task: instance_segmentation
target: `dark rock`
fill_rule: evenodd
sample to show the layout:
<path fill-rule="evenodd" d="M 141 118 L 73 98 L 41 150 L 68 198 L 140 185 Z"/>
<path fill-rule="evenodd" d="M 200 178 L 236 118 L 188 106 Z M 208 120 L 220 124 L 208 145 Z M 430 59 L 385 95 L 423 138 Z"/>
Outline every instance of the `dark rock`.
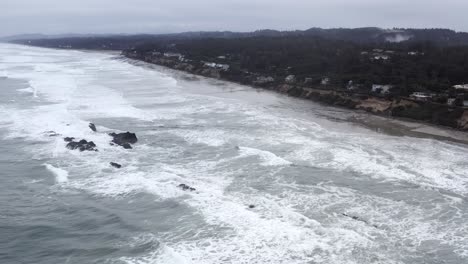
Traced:
<path fill-rule="evenodd" d="M 255 208 L 255 205 L 249 205 L 250 210 L 251 209 Z"/>
<path fill-rule="evenodd" d="M 185 191 L 195 191 L 196 189 L 185 184 L 181 184 L 179 185 L 178 186 L 178 187 Z"/>
<path fill-rule="evenodd" d="M 120 168 L 123 166 L 119 164 L 114 162 L 110 162 L 110 165 L 116 168 Z"/>
<path fill-rule="evenodd" d="M 71 139 L 67 145 L 65 146 L 69 149 L 74 150 L 78 149 L 80 151 L 98 151 L 94 142 L 90 141 L 89 142 L 83 139 L 78 142 L 73 141 L 73 138 L 65 138 L 67 139 Z"/>
<path fill-rule="evenodd" d="M 367 221 L 359 217 L 351 215 L 345 214 L 347 213 L 342 213 L 343 216 L 348 217 L 354 220 L 359 221 L 372 226 L 376 228 L 378 228 L 380 227 L 374 224 L 371 224 Z"/>
<path fill-rule="evenodd" d="M 132 148 L 130 144 L 133 144 L 137 142 L 138 140 L 135 133 L 126 132 L 124 133 L 109 133 L 110 136 L 113 137 L 112 143 L 114 143 L 123 147 L 126 149 L 130 149 Z"/>
<path fill-rule="evenodd" d="M 65 137 L 64 140 L 66 142 L 71 142 L 76 138 L 72 137 Z"/>
<path fill-rule="evenodd" d="M 89 127 L 92 131 L 97 132 L 97 128 L 96 128 L 95 124 L 91 123 L 89 123 Z"/>
<path fill-rule="evenodd" d="M 345 213 L 342 213 L 342 215 L 350 218 L 354 220 L 363 222 L 367 223 L 366 221 L 356 216 L 349 215 Z"/>

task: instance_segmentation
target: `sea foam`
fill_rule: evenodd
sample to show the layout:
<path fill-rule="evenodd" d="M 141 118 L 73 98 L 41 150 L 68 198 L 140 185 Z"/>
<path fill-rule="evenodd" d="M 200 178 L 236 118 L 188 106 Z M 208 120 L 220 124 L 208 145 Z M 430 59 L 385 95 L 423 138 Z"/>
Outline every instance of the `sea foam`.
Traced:
<path fill-rule="evenodd" d="M 44 164 L 44 165 L 48 170 L 54 174 L 56 183 L 60 184 L 68 181 L 68 177 L 69 175 L 67 171 L 63 169 L 56 167 L 50 164 Z"/>

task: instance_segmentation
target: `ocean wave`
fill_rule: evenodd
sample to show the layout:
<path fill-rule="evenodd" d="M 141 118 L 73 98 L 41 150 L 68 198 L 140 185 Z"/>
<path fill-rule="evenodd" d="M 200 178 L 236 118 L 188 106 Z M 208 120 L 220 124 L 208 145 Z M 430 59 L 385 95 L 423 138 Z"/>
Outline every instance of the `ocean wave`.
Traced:
<path fill-rule="evenodd" d="M 48 170 L 54 174 L 56 183 L 61 184 L 69 181 L 68 180 L 69 173 L 65 170 L 46 163 L 44 165 Z"/>
<path fill-rule="evenodd" d="M 266 166 L 284 166 L 293 164 L 291 162 L 280 157 L 271 152 L 254 148 L 246 147 L 240 147 L 240 157 L 257 156 L 262 160 L 261 165 Z"/>

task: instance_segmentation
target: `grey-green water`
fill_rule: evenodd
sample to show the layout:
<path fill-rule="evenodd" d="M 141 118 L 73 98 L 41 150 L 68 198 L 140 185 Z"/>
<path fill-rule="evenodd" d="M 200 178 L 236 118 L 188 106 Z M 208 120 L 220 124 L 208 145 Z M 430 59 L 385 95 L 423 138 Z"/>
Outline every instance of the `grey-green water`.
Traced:
<path fill-rule="evenodd" d="M 130 64 L 114 54 L 53 50 L 2 44 L 0 50 L 0 86 L 0 131 L 2 150 L 0 156 L 0 263 L 343 263 L 468 263 L 468 145 L 437 139 L 394 135 L 406 133 L 379 133 L 380 129 L 369 129 L 347 120 L 366 115 L 328 107 L 267 92 L 212 80 L 200 79 L 154 67 Z M 110 146 L 108 132 L 128 130 L 137 133 L 139 141 L 131 150 Z M 100 152 L 78 152 L 65 149 L 64 135 L 94 140 Z M 183 191 L 176 186 L 183 183 L 197 188 L 194 192 Z M 122 163 L 121 170 L 108 166 L 110 161 Z M 87 127 L 93 121 L 99 130 L 96 134 Z"/>

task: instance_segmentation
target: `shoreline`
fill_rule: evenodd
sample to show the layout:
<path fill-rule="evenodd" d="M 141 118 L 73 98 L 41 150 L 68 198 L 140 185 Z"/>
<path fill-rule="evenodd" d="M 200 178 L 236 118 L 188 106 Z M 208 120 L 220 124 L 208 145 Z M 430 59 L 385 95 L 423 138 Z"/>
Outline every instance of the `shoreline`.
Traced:
<path fill-rule="evenodd" d="M 318 102 L 328 105 L 341 107 L 354 110 L 362 110 L 378 116 L 401 118 L 405 119 L 454 129 L 460 131 L 468 131 L 468 108 L 464 107 L 454 107 L 439 103 L 418 101 L 405 97 L 399 97 L 391 99 L 387 99 L 373 96 L 368 94 L 354 93 L 350 91 L 334 89 L 327 89 L 315 87 L 305 87 L 292 83 L 280 82 L 259 84 L 254 81 L 242 82 L 237 81 L 241 76 L 233 75 L 220 69 L 209 68 L 188 63 L 177 59 L 136 53 L 129 51 L 122 51 L 121 55 L 125 58 L 160 66 L 198 76 L 235 83 L 257 89 L 262 89 L 289 95 L 290 96 Z"/>
<path fill-rule="evenodd" d="M 323 102 L 306 98 L 296 97 L 288 95 L 289 97 L 306 101 L 311 101 L 325 107 L 329 107 L 344 110 L 351 110 L 352 117 L 339 119 L 336 121 L 345 122 L 351 122 L 361 127 L 379 132 L 385 133 L 392 136 L 406 136 L 439 140 L 444 140 L 456 143 L 464 144 L 468 144 L 468 133 L 464 131 L 445 126 L 430 123 L 418 120 L 369 112 L 364 109 L 352 109 L 342 106 L 330 104 Z M 230 91 L 235 92 L 247 90 L 256 90 L 265 92 L 269 92 L 280 95 L 284 93 L 269 89 L 233 82 L 228 80 L 213 78 L 157 64 L 147 62 L 140 60 L 122 56 L 123 59 L 136 66 L 145 67 L 173 75 L 179 79 L 187 82 L 204 80 L 211 81 L 217 81 L 212 85 L 234 84 L 246 89 Z M 325 118 L 333 119 L 330 115 Z"/>
<path fill-rule="evenodd" d="M 329 91 L 307 88 L 309 92 L 309 96 L 304 96 L 303 91 L 299 94 L 295 93 L 297 87 L 292 86 L 285 90 L 257 86 L 250 84 L 245 84 L 221 78 L 216 78 L 199 74 L 182 69 L 159 64 L 138 58 L 133 58 L 125 55 L 122 51 L 114 50 L 102 50 L 72 49 L 79 51 L 93 53 L 105 53 L 114 55 L 134 65 L 142 67 L 148 67 L 173 74 L 177 74 L 179 78 L 185 81 L 195 81 L 203 79 L 219 82 L 221 84 L 226 83 L 242 86 L 245 90 L 249 89 L 280 94 L 285 94 L 289 97 L 315 102 L 326 107 L 331 107 L 344 110 L 351 110 L 353 117 L 345 119 L 338 119 L 338 121 L 348 122 L 352 122 L 359 126 L 379 132 L 382 131 L 390 135 L 399 136 L 407 136 L 421 138 L 428 138 L 447 141 L 464 144 L 468 144 L 468 109 L 464 111 L 465 122 L 465 128 L 459 129 L 448 126 L 441 125 L 422 120 L 392 115 L 388 111 L 388 109 L 382 108 L 382 102 L 388 106 L 393 102 L 372 97 L 370 100 L 361 101 L 360 107 L 356 107 L 356 98 L 349 97 L 340 99 L 341 92 L 333 91 Z M 329 95 L 321 97 L 321 92 Z M 282 84 L 279 88 L 286 88 Z M 335 118 L 328 116 L 329 120 Z"/>

